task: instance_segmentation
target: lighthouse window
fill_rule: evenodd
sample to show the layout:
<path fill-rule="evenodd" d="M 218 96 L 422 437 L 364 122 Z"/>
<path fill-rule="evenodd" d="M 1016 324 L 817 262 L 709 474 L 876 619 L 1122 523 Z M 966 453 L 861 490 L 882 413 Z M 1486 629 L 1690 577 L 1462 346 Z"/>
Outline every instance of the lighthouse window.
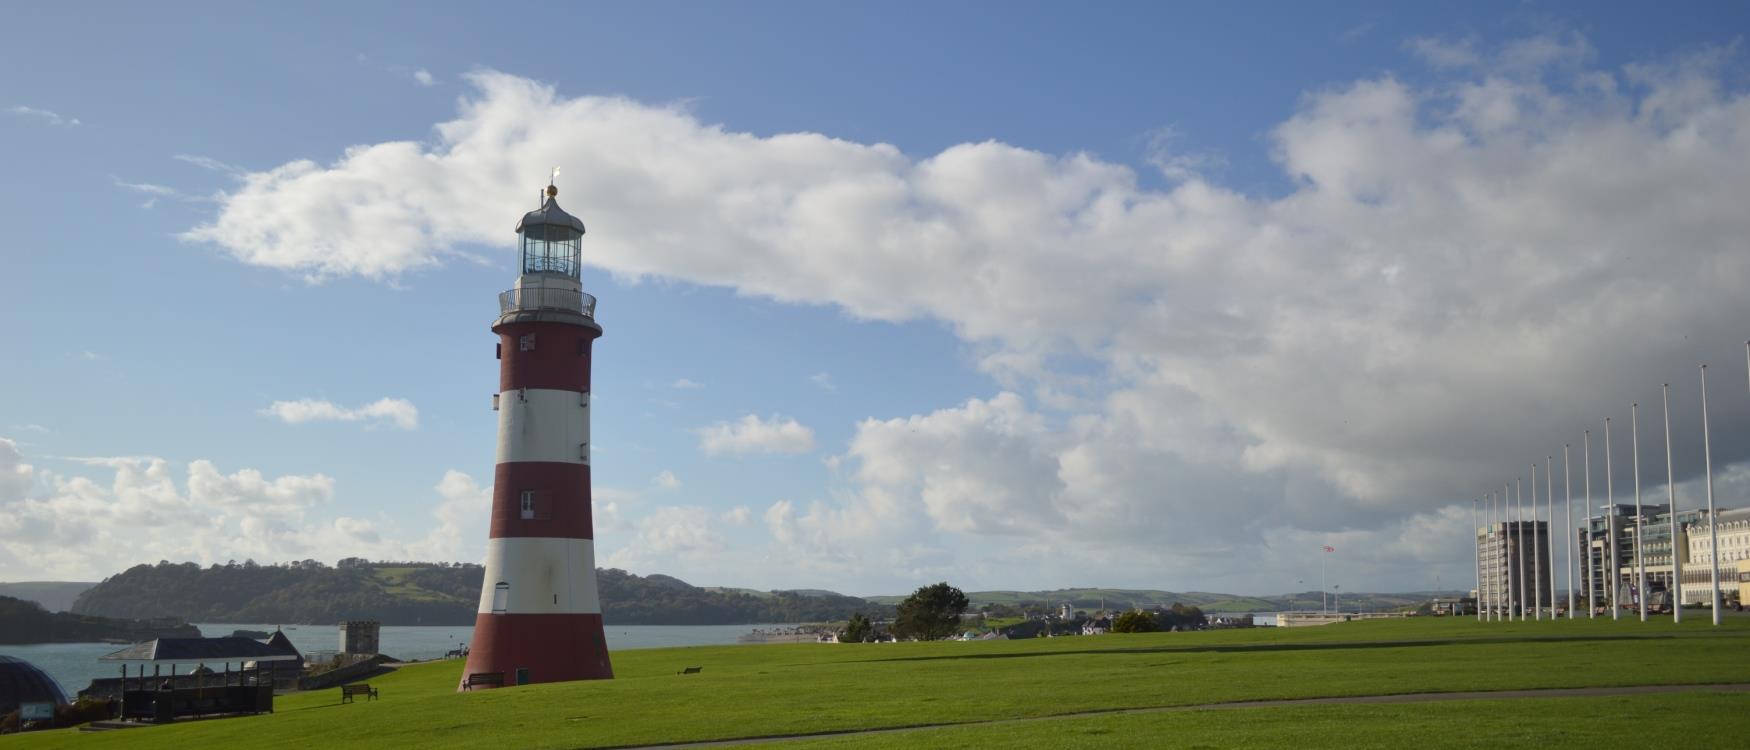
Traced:
<path fill-rule="evenodd" d="M 492 612 L 494 614 L 505 614 L 508 610 L 508 600 L 510 585 L 506 582 L 498 582 L 495 587 L 494 594 Z"/>
<path fill-rule="evenodd" d="M 520 351 L 533 351 L 535 348 L 535 334 L 526 334 L 519 337 L 519 347 Z"/>
<path fill-rule="evenodd" d="M 520 498 L 521 506 L 521 518 L 524 520 L 531 520 L 535 518 L 536 510 L 536 493 L 532 490 L 523 490 Z"/>

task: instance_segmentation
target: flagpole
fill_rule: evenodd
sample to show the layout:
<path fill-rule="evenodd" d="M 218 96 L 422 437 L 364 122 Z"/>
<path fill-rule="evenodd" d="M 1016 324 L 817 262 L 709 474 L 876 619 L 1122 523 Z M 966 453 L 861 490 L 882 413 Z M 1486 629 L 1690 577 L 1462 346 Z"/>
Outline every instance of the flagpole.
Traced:
<path fill-rule="evenodd" d="M 1644 512 L 1642 508 L 1642 498 L 1639 465 L 1638 438 L 1638 403 L 1631 403 L 1631 446 L 1636 509 L 1634 558 L 1637 584 L 1636 593 L 1640 618 L 1644 623 L 1647 619 L 1647 593 L 1644 560 Z"/>
<path fill-rule="evenodd" d="M 1546 516 L 1548 520 L 1544 532 L 1544 551 L 1541 559 L 1547 561 L 1548 565 L 1551 620 L 1556 620 L 1557 588 L 1556 569 L 1554 565 L 1554 542 L 1553 527 L 1554 523 L 1553 502 L 1553 455 L 1546 455 Z"/>
<path fill-rule="evenodd" d="M 1567 617 L 1573 620 L 1573 612 L 1577 605 L 1574 577 L 1574 563 L 1575 529 L 1572 524 L 1572 512 L 1571 470 L 1568 444 L 1564 444 L 1564 485 L 1566 516 L 1565 539 L 1568 599 Z"/>
<path fill-rule="evenodd" d="M 1326 573 L 1325 560 L 1328 553 L 1328 545 L 1322 545 L 1320 558 L 1321 562 L 1321 614 L 1329 614 L 1328 589 L 1326 582 Z"/>
<path fill-rule="evenodd" d="M 1516 478 L 1515 487 L 1517 512 L 1515 514 L 1515 560 L 1518 564 L 1518 589 L 1519 601 L 1517 602 L 1520 622 L 1524 622 L 1528 618 L 1524 605 L 1524 597 L 1526 585 L 1526 579 L 1524 545 L 1524 525 L 1523 478 Z"/>
<path fill-rule="evenodd" d="M 1619 571 L 1617 550 L 1618 544 L 1615 534 L 1615 523 L 1616 519 L 1613 486 L 1613 474 L 1610 425 L 1611 420 L 1608 416 L 1605 420 L 1605 447 L 1607 506 L 1607 547 L 1609 551 L 1609 565 L 1607 569 L 1610 583 L 1609 598 L 1613 620 L 1620 620 L 1621 603 L 1619 600 L 1621 575 Z"/>
<path fill-rule="evenodd" d="M 1674 623 L 1680 623 L 1682 619 L 1683 596 L 1682 591 L 1682 561 L 1678 543 L 1680 527 L 1674 489 L 1674 476 L 1669 411 L 1669 383 L 1662 385 L 1662 394 L 1667 466 L 1667 480 L 1671 559 L 1672 570 L 1670 582 Z"/>
<path fill-rule="evenodd" d="M 1584 489 L 1587 525 L 1585 534 L 1586 546 L 1585 556 L 1586 584 L 1588 588 L 1589 619 L 1595 618 L 1597 606 L 1595 579 L 1596 574 L 1591 545 L 1593 525 L 1592 521 L 1593 501 L 1590 491 L 1590 466 L 1589 429 L 1584 434 L 1584 448 L 1583 452 L 1584 470 Z"/>
<path fill-rule="evenodd" d="M 1718 627 L 1721 623 L 1721 600 L 1719 566 L 1719 551 L 1718 538 L 1711 467 L 1711 441 L 1708 414 L 1706 378 L 1707 366 L 1703 363 L 1700 367 L 1701 377 L 1702 415 L 1704 438 L 1704 458 L 1710 534 L 1711 592 L 1712 624 Z"/>
<path fill-rule="evenodd" d="M 1481 556 L 1481 542 L 1477 538 L 1477 533 L 1480 529 L 1478 511 L 1479 501 L 1473 498 L 1473 540 L 1476 580 L 1476 614 L 1478 622 L 1482 622 L 1482 608 L 1483 594 L 1481 573 L 1482 569 Z"/>
<path fill-rule="evenodd" d="M 1501 573 L 1502 582 L 1498 592 L 1501 606 L 1498 610 L 1498 619 L 1504 621 L 1512 621 L 1511 611 L 1513 591 L 1513 565 L 1512 558 L 1508 553 L 1511 499 L 1510 486 L 1504 482 L 1503 490 L 1499 495 L 1501 524 L 1499 539 L 1503 569 Z"/>
<path fill-rule="evenodd" d="M 1538 513 L 1536 483 L 1536 467 L 1534 462 L 1530 467 L 1530 482 L 1532 493 L 1530 508 L 1531 533 L 1532 541 L 1531 545 L 1533 597 L 1532 601 L 1534 621 L 1541 621 L 1543 584 L 1543 566 L 1538 541 Z"/>

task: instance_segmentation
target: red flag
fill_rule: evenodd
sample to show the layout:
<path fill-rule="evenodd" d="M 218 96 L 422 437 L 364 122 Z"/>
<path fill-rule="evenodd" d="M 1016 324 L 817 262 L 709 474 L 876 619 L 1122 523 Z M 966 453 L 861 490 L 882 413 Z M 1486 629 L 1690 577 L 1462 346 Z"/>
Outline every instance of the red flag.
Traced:
<path fill-rule="evenodd" d="M 1333 547 L 1327 545 L 1323 547 L 1324 552 L 1331 553 L 1335 551 Z"/>

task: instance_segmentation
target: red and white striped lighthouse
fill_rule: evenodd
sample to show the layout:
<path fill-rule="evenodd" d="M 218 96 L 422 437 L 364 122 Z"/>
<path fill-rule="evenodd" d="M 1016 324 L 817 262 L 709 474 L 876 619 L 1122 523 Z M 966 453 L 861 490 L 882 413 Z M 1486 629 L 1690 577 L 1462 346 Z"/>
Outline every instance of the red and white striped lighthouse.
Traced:
<path fill-rule="evenodd" d="M 548 185 L 541 208 L 525 215 L 516 228 L 521 240 L 521 273 L 514 288 L 500 295 L 501 314 L 491 329 L 499 336 L 500 384 L 493 406 L 498 412 L 498 436 L 489 545 L 472 646 L 460 687 L 501 681 L 508 685 L 613 677 L 603 631 L 595 570 L 591 500 L 589 428 L 591 347 L 603 331 L 594 319 L 595 298 L 580 289 L 580 242 L 585 225 L 556 204 L 557 187 Z"/>

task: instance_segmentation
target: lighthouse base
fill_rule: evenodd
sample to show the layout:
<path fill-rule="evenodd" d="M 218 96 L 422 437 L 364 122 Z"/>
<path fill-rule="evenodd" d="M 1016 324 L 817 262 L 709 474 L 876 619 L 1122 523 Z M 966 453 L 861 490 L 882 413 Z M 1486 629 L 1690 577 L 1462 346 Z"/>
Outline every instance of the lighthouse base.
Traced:
<path fill-rule="evenodd" d="M 470 652 L 458 690 L 466 688 L 470 674 L 501 674 L 504 686 L 591 679 L 611 679 L 613 675 L 600 614 L 500 614 L 480 613 L 477 618 Z"/>

